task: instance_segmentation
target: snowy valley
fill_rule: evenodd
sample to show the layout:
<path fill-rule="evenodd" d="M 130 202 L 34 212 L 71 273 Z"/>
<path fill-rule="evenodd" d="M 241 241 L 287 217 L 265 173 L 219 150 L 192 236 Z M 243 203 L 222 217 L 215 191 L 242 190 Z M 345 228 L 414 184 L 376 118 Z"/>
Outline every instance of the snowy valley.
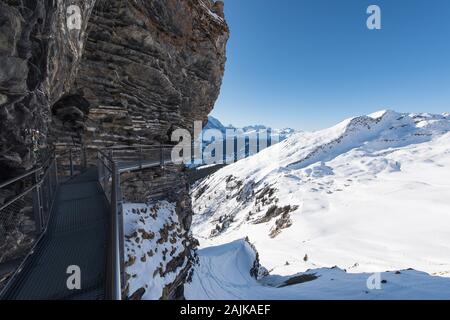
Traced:
<path fill-rule="evenodd" d="M 184 286 L 187 299 L 415 299 L 450 298 L 450 169 L 450 114 L 405 114 L 392 111 L 382 111 L 369 115 L 348 119 L 331 128 L 315 132 L 300 132 L 250 158 L 245 159 L 224 168 L 195 185 L 191 193 L 194 209 L 193 234 L 200 241 L 199 262 L 195 268 L 191 283 Z M 383 289 L 374 291 L 367 290 L 366 280 L 374 273 L 382 273 Z M 247 237 L 252 245 L 242 240 Z M 257 265 L 259 271 L 252 270 Z"/>

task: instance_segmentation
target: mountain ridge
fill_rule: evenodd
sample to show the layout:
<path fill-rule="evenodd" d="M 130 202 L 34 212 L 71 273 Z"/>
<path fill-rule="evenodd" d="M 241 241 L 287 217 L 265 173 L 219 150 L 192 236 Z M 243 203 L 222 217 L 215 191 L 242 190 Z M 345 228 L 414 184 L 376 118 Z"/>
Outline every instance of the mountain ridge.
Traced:
<path fill-rule="evenodd" d="M 246 134 L 257 131 L 270 131 L 280 135 L 281 136 L 280 140 L 284 140 L 291 135 L 300 131 L 295 129 L 289 128 L 276 129 L 269 127 L 265 125 L 257 124 L 244 126 L 246 127 L 239 128 L 231 124 L 227 126 L 223 125 L 223 123 L 218 119 L 212 116 L 208 116 L 208 121 L 203 130 L 212 129 L 216 129 L 221 131 L 224 135 L 227 129 L 234 130 L 242 130 L 244 134 Z"/>
<path fill-rule="evenodd" d="M 195 186 L 191 192 L 194 209 L 193 231 L 203 247 L 223 244 L 248 236 L 260 252 L 263 265 L 284 275 L 319 267 L 330 267 L 336 265 L 351 272 L 371 272 L 412 268 L 432 274 L 450 276 L 450 262 L 441 258 L 440 252 L 448 241 L 443 225 L 450 225 L 450 203 L 445 196 L 449 189 L 450 173 L 444 169 L 450 165 L 450 118 L 448 114 L 436 115 L 425 113 L 401 113 L 385 110 L 373 114 L 347 119 L 335 126 L 321 131 L 297 133 L 284 141 L 257 154 L 220 170 Z M 305 255 L 311 256 L 308 262 L 302 261 Z M 421 259 L 424 254 L 430 259 Z"/>

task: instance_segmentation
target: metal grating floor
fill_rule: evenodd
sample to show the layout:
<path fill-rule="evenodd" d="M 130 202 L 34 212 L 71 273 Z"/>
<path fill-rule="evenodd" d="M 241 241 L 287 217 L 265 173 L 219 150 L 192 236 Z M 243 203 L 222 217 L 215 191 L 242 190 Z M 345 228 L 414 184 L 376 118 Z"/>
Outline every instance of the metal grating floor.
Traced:
<path fill-rule="evenodd" d="M 15 300 L 59 300 L 63 299 L 86 300 L 104 299 L 105 284 L 107 233 L 107 218 L 109 206 L 97 180 L 97 169 L 90 169 L 83 174 L 60 185 L 48 229 L 47 233 L 37 247 L 34 254 L 28 259 L 22 271 L 18 275 L 6 295 L 6 299 Z M 65 284 L 69 276 L 66 272 L 67 266 L 76 265 L 81 268 L 81 290 L 70 291 Z"/>

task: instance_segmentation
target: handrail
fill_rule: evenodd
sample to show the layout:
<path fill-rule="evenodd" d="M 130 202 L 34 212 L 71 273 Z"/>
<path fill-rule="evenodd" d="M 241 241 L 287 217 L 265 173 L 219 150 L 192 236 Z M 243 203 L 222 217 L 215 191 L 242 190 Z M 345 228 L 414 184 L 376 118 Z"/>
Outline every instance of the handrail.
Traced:
<path fill-rule="evenodd" d="M 109 300 L 122 300 L 123 256 L 123 241 L 121 238 L 123 227 L 122 207 L 121 196 L 119 192 L 120 186 L 120 174 L 117 168 L 116 162 L 102 150 L 98 150 L 98 162 L 99 182 L 103 189 L 110 204 L 110 209 L 107 259 L 106 278 L 106 298 Z M 110 188 L 107 186 L 111 183 Z"/>
<path fill-rule="evenodd" d="M 111 162 L 115 162 L 114 161 L 110 156 L 106 154 L 104 150 L 100 149 L 97 151 L 105 158 L 109 161 Z"/>
<path fill-rule="evenodd" d="M 36 246 L 44 236 L 47 230 L 54 201 L 56 197 L 59 180 L 57 160 L 68 153 L 74 151 L 71 149 L 58 155 L 53 148 L 48 156 L 39 167 L 38 167 L 0 184 L 0 189 L 6 189 L 14 191 L 14 183 L 21 182 L 21 185 L 16 186 L 24 189 L 13 195 L 11 199 L 7 199 L 5 203 L 1 204 L 0 211 L 0 227 L 4 232 L 0 233 L 0 241 L 5 241 L 4 244 L 8 244 L 7 240 L 11 232 L 10 228 L 14 228 L 21 211 L 26 207 L 31 207 L 33 214 L 36 233 L 32 235 L 29 234 L 25 236 L 32 236 L 33 240 L 32 244 L 28 247 L 16 248 L 10 250 L 10 256 L 3 256 L 1 263 L 8 263 L 14 260 L 18 260 L 18 264 L 14 264 L 6 277 L 1 280 L 0 287 L 0 298 L 8 291 L 16 277 L 21 271 L 24 265 L 33 252 Z M 80 168 L 85 168 L 85 154 L 81 154 L 82 163 Z M 70 159 L 70 166 L 73 167 L 73 159 Z M 23 255 L 20 250 L 25 250 Z"/>
<path fill-rule="evenodd" d="M 120 175 L 118 172 L 116 164 L 113 161 L 112 166 L 113 171 L 112 184 L 112 197 L 111 201 L 112 205 L 112 213 L 115 213 L 112 218 L 111 226 L 112 230 L 111 234 L 113 242 L 111 246 L 113 250 L 111 258 L 112 270 L 114 277 L 111 289 L 112 297 L 116 300 L 121 300 L 122 296 L 122 276 L 124 271 L 122 265 L 121 256 L 123 256 L 124 248 L 121 248 L 121 243 L 124 242 L 120 238 L 123 233 L 123 209 L 119 194 L 120 179 Z"/>
<path fill-rule="evenodd" d="M 21 208 L 19 200 L 23 199 L 31 194 L 33 203 L 32 206 L 34 213 L 35 222 L 37 233 L 34 243 L 29 249 L 28 253 L 20 259 L 20 264 L 16 265 L 13 272 L 10 275 L 0 289 L 0 298 L 4 295 L 17 275 L 22 269 L 29 256 L 33 253 L 34 249 L 47 230 L 50 214 L 56 194 L 56 190 L 58 182 L 56 158 L 53 152 L 43 164 L 46 164 L 1 184 L 1 188 L 5 188 L 14 183 L 25 179 L 34 175 L 34 180 L 32 186 L 16 195 L 5 203 L 0 208 L 0 218 L 9 213 L 15 216 L 20 212 L 13 205 L 18 202 L 15 206 Z M 0 224 L 8 224 L 8 221 L 0 221 Z"/>
<path fill-rule="evenodd" d="M 55 157 L 60 157 L 69 153 L 74 148 L 70 148 L 72 149 L 59 154 L 56 156 L 55 154 L 55 150 L 52 150 L 50 154 L 44 162 L 43 160 L 43 164 L 20 175 L 16 177 L 10 179 L 4 182 L 0 183 L 0 189 L 1 189 L 16 182 L 20 180 L 22 180 L 38 172 L 42 171 L 46 168 L 48 168 L 48 164 L 52 161 L 54 156 Z"/>
<path fill-rule="evenodd" d="M 144 153 L 146 151 L 159 151 L 158 162 L 151 163 L 153 167 L 155 163 L 162 167 L 168 162 L 164 157 L 164 151 L 173 148 L 173 146 L 167 145 L 158 145 L 156 146 L 131 146 L 110 148 L 99 150 L 97 155 L 99 175 L 98 179 L 110 204 L 110 212 L 108 256 L 106 294 L 107 299 L 114 300 L 121 300 L 126 285 L 124 256 L 123 213 L 123 198 L 121 192 L 121 173 L 128 171 L 141 170 L 146 168 Z M 114 151 L 119 150 L 132 150 L 135 157 L 130 159 L 135 159 L 136 164 L 129 165 L 122 168 L 119 160 L 114 157 Z"/>
<path fill-rule="evenodd" d="M 109 147 L 106 148 L 106 150 L 125 149 L 140 149 L 138 148 L 147 149 L 158 149 L 162 147 L 165 148 L 172 148 L 175 146 L 173 145 L 163 144 L 159 144 L 157 145 L 143 145 L 127 146 L 123 146 L 117 145 Z"/>
<path fill-rule="evenodd" d="M 16 182 L 24 179 L 42 170 L 42 167 L 38 167 L 38 168 L 32 170 L 25 173 L 21 175 L 6 181 L 2 183 L 0 183 L 0 189 L 1 189 L 12 184 Z"/>
<path fill-rule="evenodd" d="M 26 195 L 30 192 L 34 190 L 41 182 L 36 182 L 32 187 L 28 188 L 23 192 L 19 194 L 4 204 L 0 207 L 0 211 L 6 208 L 21 198 Z"/>

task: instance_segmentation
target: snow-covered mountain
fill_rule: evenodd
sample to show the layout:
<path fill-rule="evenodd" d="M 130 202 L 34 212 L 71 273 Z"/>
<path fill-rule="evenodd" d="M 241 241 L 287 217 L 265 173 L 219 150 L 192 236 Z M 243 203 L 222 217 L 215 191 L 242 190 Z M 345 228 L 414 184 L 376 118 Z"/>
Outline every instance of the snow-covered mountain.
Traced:
<path fill-rule="evenodd" d="M 273 274 L 286 276 L 312 269 L 338 267 L 350 273 L 379 272 L 412 268 L 435 276 L 450 277 L 450 156 L 450 115 L 406 114 L 389 111 L 382 111 L 369 115 L 348 119 L 331 128 L 315 132 L 300 132 L 256 155 L 224 168 L 193 187 L 192 196 L 195 212 L 192 230 L 203 248 L 230 243 L 248 236 L 258 251 L 261 263 Z"/>
<path fill-rule="evenodd" d="M 274 129 L 261 125 L 247 126 L 243 128 L 238 128 L 231 125 L 225 126 L 216 118 L 209 116 L 207 124 L 203 128 L 202 136 L 198 139 L 201 142 L 203 151 L 205 151 L 209 145 L 213 144 L 217 140 L 223 142 L 223 162 L 227 164 L 235 162 L 239 159 L 241 154 L 246 157 L 252 156 L 268 146 L 271 146 L 286 139 L 298 131 L 290 128 L 280 129 Z M 198 160 L 189 167 L 194 167 L 205 164 L 210 165 L 217 161 L 210 158 L 215 156 L 215 151 L 211 154 L 207 152 L 203 154 L 203 158 Z M 212 138 L 207 134 L 209 130 L 216 130 L 220 132 L 221 136 Z M 234 143 L 234 148 L 228 149 L 225 143 L 230 143 Z M 242 141 L 242 146 L 238 151 L 238 138 Z M 252 149 L 251 145 L 257 147 Z"/>
<path fill-rule="evenodd" d="M 231 125 L 227 126 L 223 125 L 221 122 L 221 121 L 214 117 L 210 116 L 209 115 L 207 124 L 204 126 L 204 130 L 212 129 L 216 129 L 224 133 L 227 129 L 235 129 L 235 127 Z"/>
<path fill-rule="evenodd" d="M 268 131 L 273 133 L 279 135 L 280 141 L 282 141 L 299 131 L 291 128 L 275 129 L 271 128 L 264 125 L 252 125 L 246 126 L 242 128 L 238 128 L 232 125 L 224 126 L 221 121 L 214 117 L 210 116 L 209 115 L 207 124 L 204 126 L 204 130 L 211 129 L 216 129 L 220 131 L 225 135 L 227 129 L 241 130 L 243 135 L 249 135 L 255 132 Z"/>

